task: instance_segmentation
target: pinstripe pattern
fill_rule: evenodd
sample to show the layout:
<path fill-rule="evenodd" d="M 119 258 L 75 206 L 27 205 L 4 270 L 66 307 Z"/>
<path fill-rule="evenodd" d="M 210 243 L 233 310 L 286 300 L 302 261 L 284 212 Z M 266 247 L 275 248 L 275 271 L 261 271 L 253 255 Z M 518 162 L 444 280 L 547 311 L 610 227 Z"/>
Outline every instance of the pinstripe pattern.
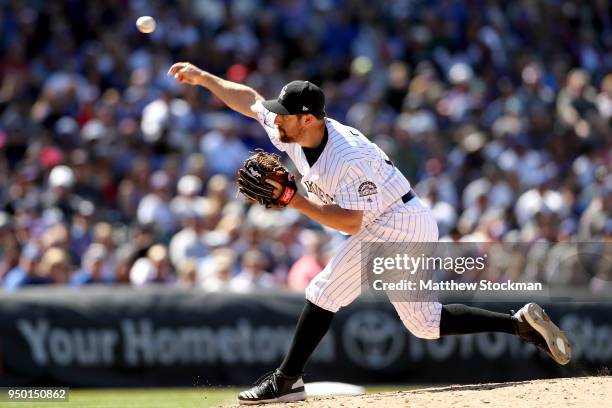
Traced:
<path fill-rule="evenodd" d="M 329 204 L 334 203 L 343 208 L 364 211 L 362 229 L 342 244 L 337 253 L 323 270 L 312 281 L 306 290 L 306 298 L 320 307 L 333 312 L 351 303 L 361 292 L 361 251 L 363 242 L 394 242 L 409 243 L 402 247 L 415 256 L 422 254 L 424 243 L 436 242 L 438 238 L 438 229 L 431 213 L 417 197 L 405 205 L 400 199 L 410 188 L 410 184 L 397 168 L 390 163 L 386 154 L 357 130 L 329 118 L 325 119 L 328 132 L 328 141 L 316 163 L 310 167 L 302 150 L 299 145 L 281 143 L 274 122 L 275 115 L 259 104 L 258 108 L 259 120 L 275 146 L 289 155 L 302 177 L 302 181 L 307 187 L 309 198 L 317 202 Z M 404 324 L 415 336 L 425 338 L 438 338 L 441 309 L 441 304 L 434 299 L 420 299 L 407 301 L 391 301 Z"/>
<path fill-rule="evenodd" d="M 344 125 L 330 118 L 325 119 L 328 135 L 328 141 L 321 155 L 315 164 L 310 167 L 302 150 L 299 145 L 280 142 L 277 129 L 274 124 L 275 114 L 265 109 L 262 104 L 257 104 L 259 121 L 266 131 L 271 141 L 278 149 L 287 153 L 302 176 L 302 181 L 307 187 L 309 198 L 316 202 L 328 204 L 334 203 L 345 209 L 364 210 L 364 225 L 369 224 L 410 189 L 410 184 L 397 168 L 390 164 L 388 157 L 380 148 L 355 129 Z M 359 193 L 359 187 L 365 182 L 372 182 L 376 187 L 375 194 L 364 195 Z"/>
<path fill-rule="evenodd" d="M 322 272 L 316 276 L 306 290 L 306 298 L 320 307 L 335 312 L 352 302 L 361 292 L 361 252 L 363 242 L 380 242 L 389 243 L 396 242 L 409 243 L 402 246 L 403 252 L 417 256 L 424 252 L 423 248 L 427 243 L 436 242 L 438 238 L 438 229 L 431 212 L 416 198 L 408 204 L 401 203 L 388 211 L 357 234 L 345 241 L 336 254 Z M 405 326 L 417 337 L 432 339 L 438 338 L 441 309 L 441 304 L 433 299 L 391 301 Z"/>

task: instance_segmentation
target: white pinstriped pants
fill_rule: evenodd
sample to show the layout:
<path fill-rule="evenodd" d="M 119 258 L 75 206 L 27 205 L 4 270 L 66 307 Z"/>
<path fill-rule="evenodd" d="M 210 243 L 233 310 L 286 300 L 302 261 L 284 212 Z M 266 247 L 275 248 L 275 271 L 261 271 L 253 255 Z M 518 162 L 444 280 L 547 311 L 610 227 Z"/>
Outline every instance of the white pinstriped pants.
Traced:
<path fill-rule="evenodd" d="M 398 202 L 366 227 L 343 243 L 336 254 L 322 271 L 314 278 L 306 289 L 306 299 L 318 306 L 329 311 L 336 312 L 342 307 L 347 306 L 361 294 L 361 250 L 363 242 L 402 242 L 411 243 L 436 242 L 438 238 L 438 230 L 437 225 L 430 211 L 417 197 L 407 203 Z M 398 302 L 391 301 L 406 328 L 416 337 L 428 339 L 438 339 L 442 304 L 436 301 Z M 413 256 L 417 256 L 421 253 L 416 245 Z"/>

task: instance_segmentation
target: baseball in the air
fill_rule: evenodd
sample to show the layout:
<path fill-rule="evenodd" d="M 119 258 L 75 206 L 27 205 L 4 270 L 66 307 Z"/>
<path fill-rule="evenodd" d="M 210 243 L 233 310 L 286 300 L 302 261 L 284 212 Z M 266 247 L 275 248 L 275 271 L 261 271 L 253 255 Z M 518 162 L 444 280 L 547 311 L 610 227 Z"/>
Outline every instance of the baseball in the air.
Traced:
<path fill-rule="evenodd" d="M 154 31 L 156 27 L 156 22 L 154 18 L 150 16 L 142 16 L 137 19 L 136 24 L 137 27 L 140 32 L 145 33 L 150 33 Z"/>

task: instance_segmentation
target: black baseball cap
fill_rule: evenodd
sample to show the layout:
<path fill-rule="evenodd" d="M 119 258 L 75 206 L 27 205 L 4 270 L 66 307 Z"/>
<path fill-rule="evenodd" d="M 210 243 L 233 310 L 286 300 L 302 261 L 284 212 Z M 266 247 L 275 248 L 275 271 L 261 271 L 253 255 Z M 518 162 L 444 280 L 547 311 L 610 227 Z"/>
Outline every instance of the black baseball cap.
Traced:
<path fill-rule="evenodd" d="M 263 102 L 263 106 L 270 111 L 282 115 L 311 114 L 318 118 L 325 116 L 325 100 L 323 92 L 319 87 L 308 81 L 293 81 L 283 87 L 277 99 L 267 100 Z"/>

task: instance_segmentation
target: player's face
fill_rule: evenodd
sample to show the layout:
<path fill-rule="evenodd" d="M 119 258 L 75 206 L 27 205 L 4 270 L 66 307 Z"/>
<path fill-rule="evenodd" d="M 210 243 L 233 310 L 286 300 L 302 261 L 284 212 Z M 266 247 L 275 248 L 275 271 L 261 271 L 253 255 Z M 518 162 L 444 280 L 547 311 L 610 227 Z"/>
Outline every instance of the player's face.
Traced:
<path fill-rule="evenodd" d="M 275 123 L 278 129 L 280 141 L 284 143 L 298 143 L 302 137 L 303 131 L 303 124 L 301 123 L 300 116 L 296 115 L 276 115 Z"/>

